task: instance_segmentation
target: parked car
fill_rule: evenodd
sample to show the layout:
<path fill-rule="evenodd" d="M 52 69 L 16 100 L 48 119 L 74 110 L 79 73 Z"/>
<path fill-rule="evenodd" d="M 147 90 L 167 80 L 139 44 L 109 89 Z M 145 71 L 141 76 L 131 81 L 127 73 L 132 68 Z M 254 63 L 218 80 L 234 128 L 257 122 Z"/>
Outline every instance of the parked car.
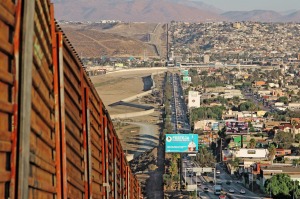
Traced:
<path fill-rule="evenodd" d="M 245 194 L 246 193 L 244 189 L 241 189 L 240 192 L 240 194 Z"/>
<path fill-rule="evenodd" d="M 208 192 L 209 191 L 208 187 L 204 187 L 204 192 Z"/>

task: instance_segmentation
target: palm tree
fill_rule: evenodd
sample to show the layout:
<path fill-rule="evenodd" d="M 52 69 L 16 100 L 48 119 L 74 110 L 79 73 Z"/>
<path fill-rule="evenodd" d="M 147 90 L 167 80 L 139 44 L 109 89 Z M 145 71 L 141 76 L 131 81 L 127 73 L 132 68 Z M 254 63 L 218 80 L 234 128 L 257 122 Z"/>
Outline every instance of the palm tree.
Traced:
<path fill-rule="evenodd" d="M 275 158 L 276 153 L 276 149 L 274 145 L 272 143 L 268 149 L 269 153 L 269 161 L 270 159 L 273 163 L 273 159 Z"/>
<path fill-rule="evenodd" d="M 239 168 L 240 158 L 234 158 L 234 160 L 232 162 L 232 166 L 237 168 L 238 166 Z"/>
<path fill-rule="evenodd" d="M 251 138 L 249 144 L 250 148 L 252 148 L 252 149 L 256 147 L 256 140 L 253 138 Z"/>
<path fill-rule="evenodd" d="M 291 124 L 293 127 L 293 138 L 295 141 L 295 133 L 296 135 L 295 130 L 295 126 L 298 125 L 297 121 L 295 120 L 291 120 Z"/>
<path fill-rule="evenodd" d="M 251 121 L 253 121 L 253 111 L 257 110 L 256 109 L 256 105 L 253 103 L 251 103 L 249 107 L 249 109 L 251 112 Z"/>
<path fill-rule="evenodd" d="M 292 163 L 294 167 L 295 165 L 297 167 L 299 163 L 300 159 L 293 159 Z"/>

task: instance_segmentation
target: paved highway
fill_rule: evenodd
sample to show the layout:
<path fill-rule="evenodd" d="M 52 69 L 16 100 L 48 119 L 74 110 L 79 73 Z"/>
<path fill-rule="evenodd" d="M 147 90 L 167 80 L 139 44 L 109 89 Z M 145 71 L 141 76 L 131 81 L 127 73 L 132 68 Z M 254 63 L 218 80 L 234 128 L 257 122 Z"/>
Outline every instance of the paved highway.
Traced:
<path fill-rule="evenodd" d="M 189 133 L 191 130 L 188 119 L 186 114 L 187 112 L 187 108 L 184 100 L 180 77 L 178 74 L 174 74 L 170 76 L 171 85 L 172 83 L 173 87 L 173 96 L 171 104 L 172 116 L 171 121 L 173 128 L 174 133 Z"/>
<path fill-rule="evenodd" d="M 180 76 L 178 74 L 174 74 L 169 76 L 169 80 L 173 86 L 173 97 L 170 105 L 172 113 L 171 119 L 171 123 L 173 128 L 173 133 L 187 133 L 191 131 L 188 119 L 186 115 L 187 109 L 183 96 L 183 92 L 181 84 Z M 198 196 L 200 194 L 202 198 L 218 199 L 220 196 L 215 195 L 213 189 L 214 184 L 207 182 L 209 179 L 213 179 L 213 174 L 209 174 L 211 178 L 205 178 L 202 176 L 188 176 L 187 168 L 199 167 L 193 162 L 185 157 L 182 162 L 182 174 L 183 180 L 187 182 L 187 184 L 198 184 L 197 188 L 198 192 Z M 241 183 L 233 180 L 230 175 L 226 173 L 221 166 L 222 165 L 217 164 L 216 167 L 220 172 L 219 178 L 216 180 L 222 182 L 222 188 L 224 192 L 231 196 L 231 198 L 235 199 L 246 198 L 258 199 L 262 198 L 250 191 L 244 188 Z M 235 193 L 229 193 L 229 189 L 233 189 Z M 245 192 L 245 194 L 241 194 L 240 191 L 242 188 Z M 207 186 L 208 190 L 206 193 L 204 190 Z M 230 184 L 225 183 L 230 180 Z"/>
<path fill-rule="evenodd" d="M 188 185 L 195 184 L 197 183 L 198 187 L 197 185 L 198 197 L 200 192 L 201 197 L 204 198 L 214 199 L 218 199 L 218 196 L 214 194 L 213 188 L 213 184 L 210 183 L 206 181 L 203 177 L 204 176 L 194 176 L 190 177 L 188 171 L 187 173 L 188 169 L 186 168 L 191 168 L 195 167 L 195 163 L 187 159 L 184 159 L 182 163 L 183 171 L 183 177 L 186 181 Z M 208 187 L 208 192 L 206 192 L 205 193 L 204 188 Z"/>
<path fill-rule="evenodd" d="M 244 187 L 239 181 L 235 180 L 232 179 L 230 175 L 226 172 L 220 164 L 217 164 L 217 170 L 221 171 L 220 172 L 220 179 L 222 182 L 222 186 L 224 191 L 229 192 L 229 189 L 232 189 L 236 192 L 231 194 L 233 199 L 251 198 L 254 199 L 259 199 L 263 198 L 245 188 Z M 240 194 L 240 190 L 242 189 L 245 190 L 245 194 Z M 231 181 L 233 182 L 229 184 L 231 185 L 226 184 L 226 181 Z"/>
<path fill-rule="evenodd" d="M 229 198 L 236 199 L 248 198 L 251 199 L 261 199 L 264 197 L 261 197 L 245 188 L 244 187 L 241 183 L 240 181 L 234 180 L 232 178 L 224 169 L 220 164 L 216 164 L 216 169 L 220 171 L 220 173 L 217 177 L 216 181 L 218 182 L 222 182 L 222 190 L 232 197 Z M 183 171 L 183 179 L 185 179 L 188 185 L 194 184 L 198 183 L 197 189 L 201 196 L 208 198 L 216 199 L 220 197 L 216 195 L 215 196 L 213 189 L 213 184 L 209 182 L 213 180 L 213 173 L 209 174 L 208 173 L 208 177 L 198 176 L 194 176 L 190 177 L 188 172 L 188 168 L 190 168 L 199 167 L 196 165 L 198 164 L 193 162 L 187 158 L 184 158 L 182 163 Z M 233 189 L 235 193 L 229 193 L 229 189 Z M 245 190 L 245 194 L 241 194 L 240 192 L 241 190 Z M 206 187 L 208 188 L 208 192 L 205 192 L 204 189 Z M 230 182 L 230 184 L 226 183 Z"/>

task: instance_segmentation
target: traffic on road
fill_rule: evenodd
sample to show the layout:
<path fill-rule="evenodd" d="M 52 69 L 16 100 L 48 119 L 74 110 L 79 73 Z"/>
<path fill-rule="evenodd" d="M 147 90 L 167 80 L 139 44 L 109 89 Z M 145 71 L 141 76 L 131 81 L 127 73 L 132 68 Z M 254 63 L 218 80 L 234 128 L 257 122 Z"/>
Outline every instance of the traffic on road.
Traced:
<path fill-rule="evenodd" d="M 258 199 L 263 198 L 245 188 L 239 181 L 233 179 L 227 172 L 224 168 L 221 163 L 217 163 L 213 169 L 216 173 L 207 173 L 205 176 L 201 174 L 193 172 L 193 168 L 199 167 L 195 161 L 194 163 L 187 154 L 182 156 L 181 166 L 182 174 L 181 178 L 185 185 L 184 188 L 185 190 L 189 184 L 196 189 L 198 199 L 199 198 L 222 199 L 229 198 L 234 199 L 247 198 Z M 172 113 L 171 123 L 173 127 L 173 133 L 190 133 L 191 129 L 187 115 L 188 111 L 184 99 L 184 95 L 181 84 L 180 75 L 178 74 L 173 74 L 169 76 L 169 80 L 173 86 L 173 95 L 172 100 L 170 106 Z"/>

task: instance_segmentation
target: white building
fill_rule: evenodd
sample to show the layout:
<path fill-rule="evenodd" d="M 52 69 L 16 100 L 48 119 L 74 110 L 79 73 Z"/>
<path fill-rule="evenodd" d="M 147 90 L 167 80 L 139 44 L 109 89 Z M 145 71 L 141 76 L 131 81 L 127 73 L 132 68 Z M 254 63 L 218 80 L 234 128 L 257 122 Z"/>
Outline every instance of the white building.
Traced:
<path fill-rule="evenodd" d="M 292 111 L 299 110 L 300 108 L 300 103 L 289 103 L 287 108 L 290 110 L 294 110 Z"/>
<path fill-rule="evenodd" d="M 234 151 L 232 151 L 233 156 L 239 158 L 267 158 L 269 153 L 268 149 L 253 149 L 241 148 L 241 149 Z"/>
<path fill-rule="evenodd" d="M 210 62 L 210 56 L 206 54 L 205 56 L 204 54 L 203 60 L 204 64 L 206 64 Z"/>
<path fill-rule="evenodd" d="M 188 108 L 199 108 L 200 106 L 200 95 L 198 91 L 189 91 L 188 100 Z"/>

